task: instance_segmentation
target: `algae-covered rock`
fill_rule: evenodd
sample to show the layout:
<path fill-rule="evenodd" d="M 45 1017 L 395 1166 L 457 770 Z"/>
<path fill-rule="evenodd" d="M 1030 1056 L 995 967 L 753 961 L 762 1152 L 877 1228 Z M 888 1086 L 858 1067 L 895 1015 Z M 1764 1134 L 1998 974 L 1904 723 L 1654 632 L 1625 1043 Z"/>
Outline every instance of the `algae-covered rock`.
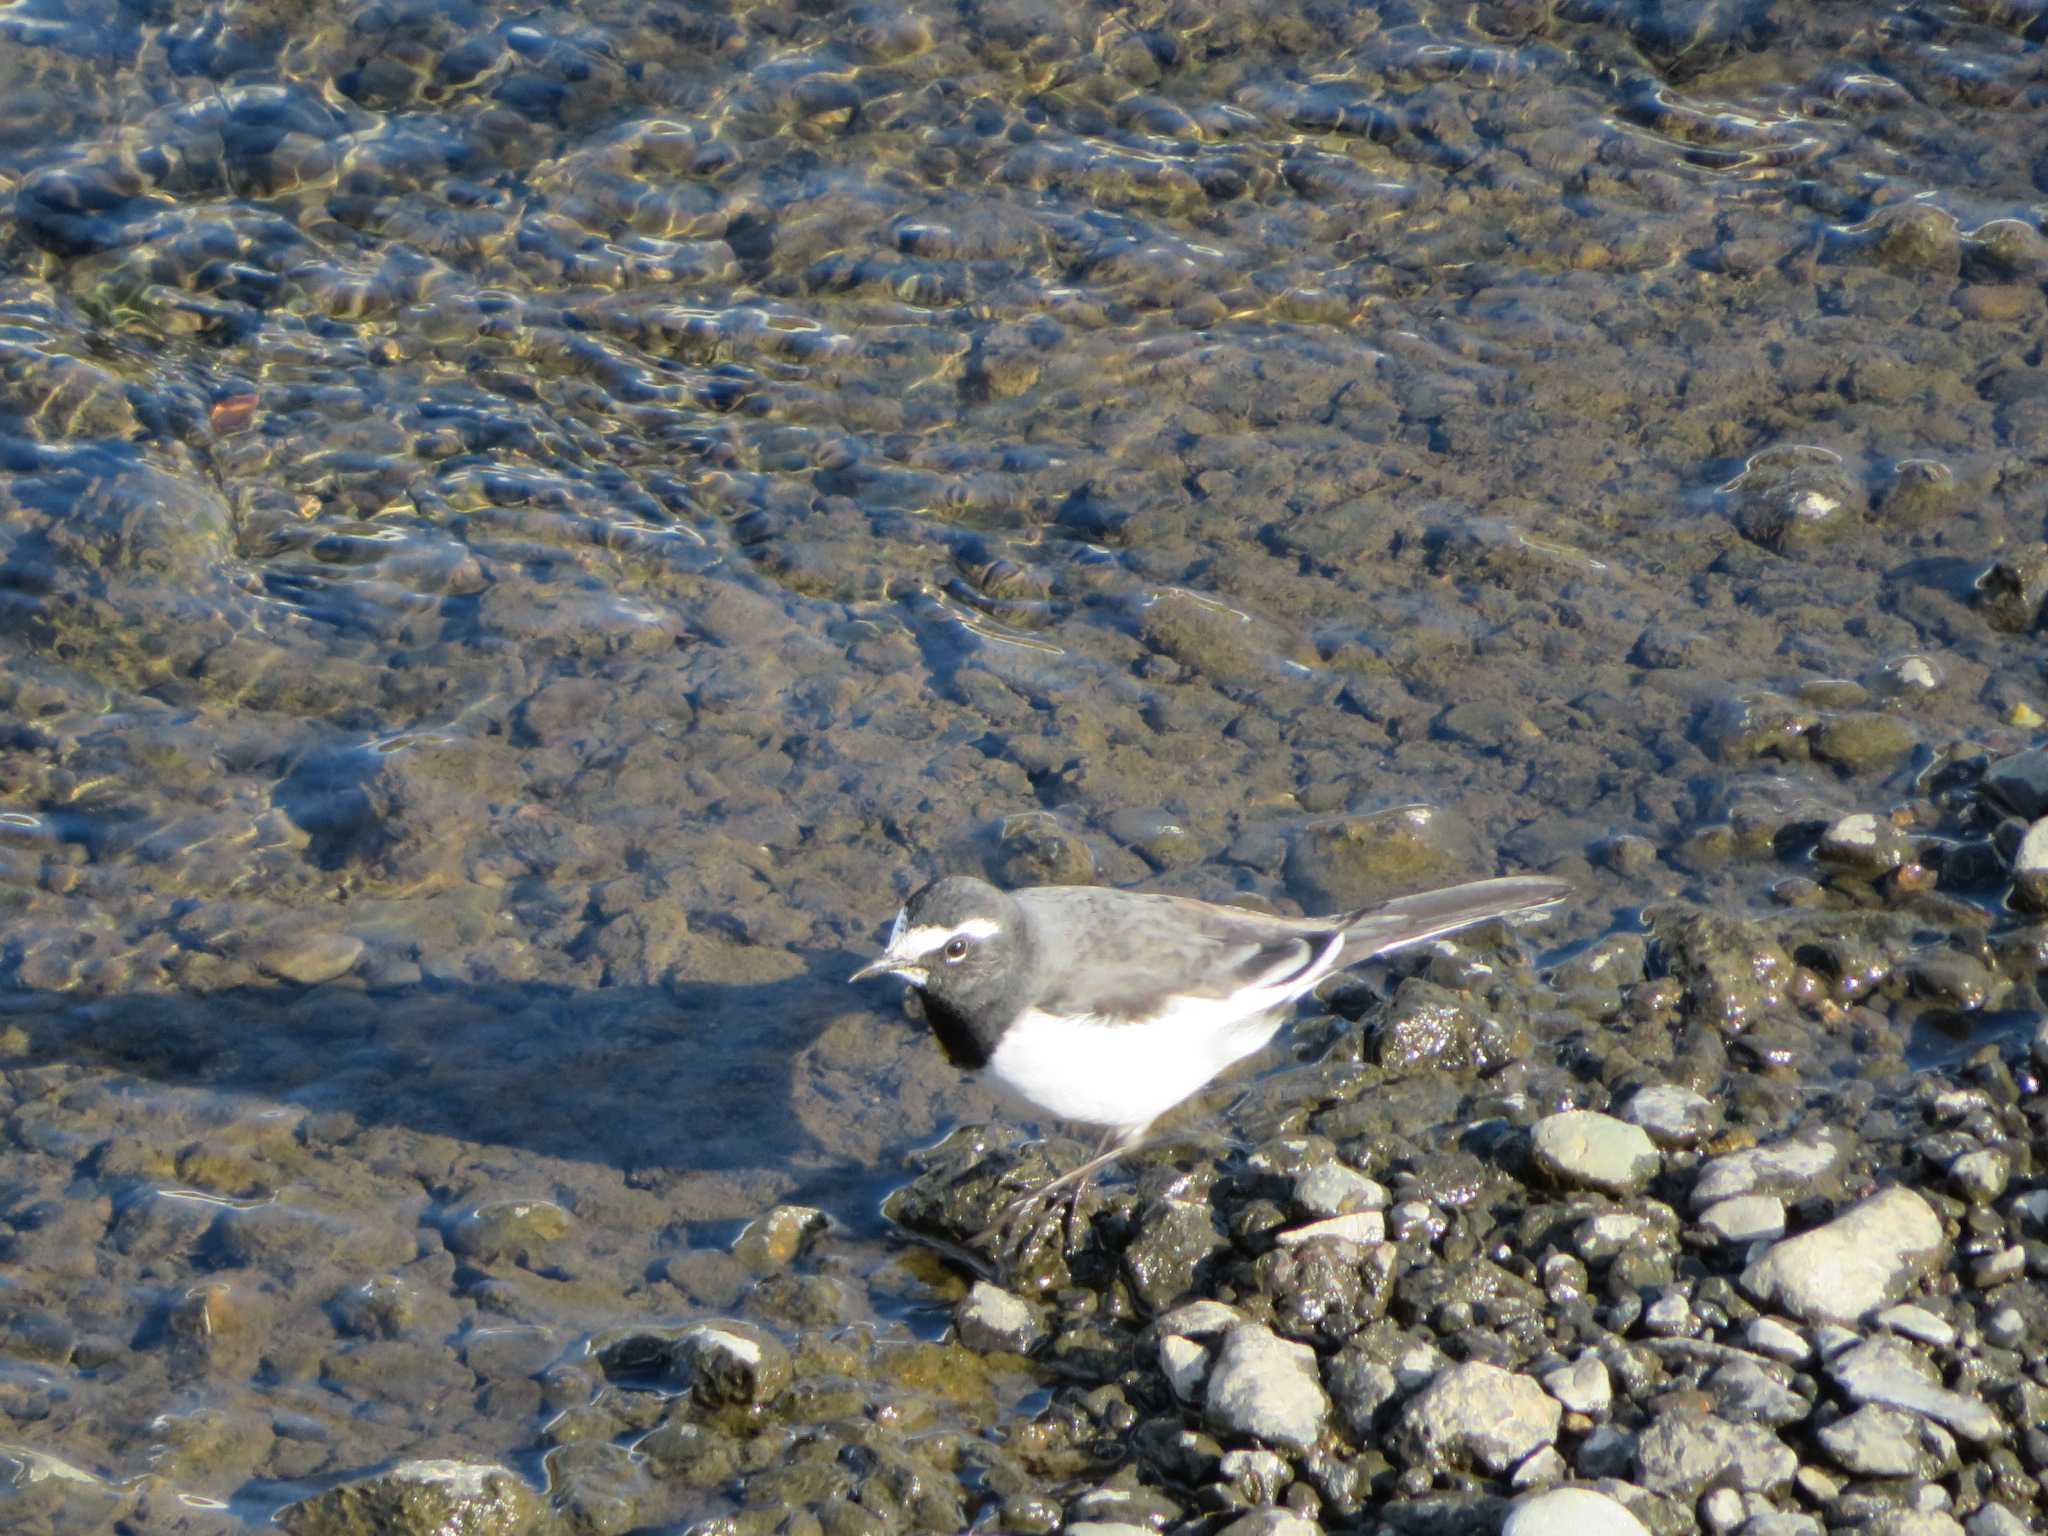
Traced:
<path fill-rule="evenodd" d="M 293 1536 L 519 1536 L 531 1528 L 541 1511 L 540 1500 L 515 1473 L 501 1466 L 448 1460 L 415 1460 L 345 1483 L 289 1505 L 277 1513 L 275 1521 Z"/>

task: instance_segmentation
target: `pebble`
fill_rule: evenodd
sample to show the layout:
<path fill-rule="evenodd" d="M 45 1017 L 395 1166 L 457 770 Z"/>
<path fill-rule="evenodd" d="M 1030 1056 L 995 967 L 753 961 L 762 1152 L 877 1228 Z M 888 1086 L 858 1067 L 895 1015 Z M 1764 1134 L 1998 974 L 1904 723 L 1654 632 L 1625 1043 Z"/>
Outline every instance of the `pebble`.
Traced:
<path fill-rule="evenodd" d="M 1947 1321 L 1922 1307 L 1909 1304 L 1901 1304 L 1880 1310 L 1875 1319 L 1878 1323 L 1894 1332 L 1937 1347 L 1945 1347 L 1953 1343 L 1956 1337 L 1955 1330 Z"/>
<path fill-rule="evenodd" d="M 1613 1395 L 1611 1378 L 1607 1366 L 1598 1356 L 1589 1352 L 1570 1364 L 1557 1367 L 1540 1377 L 1542 1386 L 1569 1411 L 1595 1418 L 1603 1416 L 1611 1406 Z"/>
<path fill-rule="evenodd" d="M 1910 843 L 1889 820 L 1870 813 L 1854 813 L 1833 823 L 1821 834 L 1815 854 L 1828 862 L 1864 873 L 1879 874 L 1899 867 L 1910 859 L 1912 852 Z"/>
<path fill-rule="evenodd" d="M 1616 1499 L 1587 1487 L 1554 1488 L 1517 1501 L 1501 1526 L 1501 1536 L 1650 1536 L 1642 1522 Z"/>
<path fill-rule="evenodd" d="M 1787 1212 L 1783 1201 L 1775 1196 L 1751 1195 L 1734 1197 L 1716 1203 L 1699 1214 L 1699 1226 L 1721 1244 L 1739 1246 L 1758 1241 L 1772 1241 L 1783 1236 L 1787 1228 Z"/>
<path fill-rule="evenodd" d="M 1365 1210 L 1383 1210 L 1389 1202 L 1389 1192 L 1378 1182 L 1339 1162 L 1323 1161 L 1308 1169 L 1296 1179 L 1293 1194 L 1296 1205 L 1311 1217 L 1334 1217 Z"/>
<path fill-rule="evenodd" d="M 2048 910 L 2048 817 L 2034 821 L 2020 840 L 2013 857 L 2012 866 L 2014 904 L 2026 911 L 2038 913 Z"/>
<path fill-rule="evenodd" d="M 1386 1223 L 1384 1213 L 1378 1210 L 1361 1210 L 1324 1219 L 1278 1233 L 1275 1240 L 1281 1247 L 1293 1247 L 1320 1240 L 1341 1240 L 1363 1245 L 1384 1242 L 1386 1235 Z"/>
<path fill-rule="evenodd" d="M 1736 1357 L 1717 1367 L 1705 1384 L 1714 1394 L 1719 1412 L 1725 1417 L 1738 1422 L 1754 1422 L 1780 1427 L 1807 1419 L 1812 1409 L 1808 1401 L 1755 1361 Z"/>
<path fill-rule="evenodd" d="M 1852 1413 L 1815 1431 L 1816 1439 L 1831 1460 L 1844 1471 L 1857 1476 L 1928 1478 L 1938 1476 L 1954 1465 L 1955 1442 L 1938 1424 L 1906 1410 L 1868 1403 Z"/>
<path fill-rule="evenodd" d="M 1161 1371 L 1177 1398 L 1184 1402 L 1194 1402 L 1200 1397 L 1202 1384 L 1208 1373 L 1210 1353 L 1206 1347 L 1192 1339 L 1179 1335 L 1167 1335 L 1160 1338 L 1157 1350 Z"/>
<path fill-rule="evenodd" d="M 1800 1196 L 1835 1171 L 1842 1159 L 1842 1150 L 1831 1141 L 1820 1139 L 1803 1139 L 1747 1149 L 1714 1159 L 1703 1167 L 1689 1195 L 1695 1211 L 1732 1197 L 1756 1193 Z"/>
<path fill-rule="evenodd" d="M 1426 1388 L 1402 1407 L 1390 1443 L 1412 1466 L 1476 1466 L 1498 1476 L 1540 1447 L 1555 1442 L 1562 1416 L 1561 1404 L 1532 1379 L 1483 1362 L 1470 1361 L 1441 1369 Z"/>
<path fill-rule="evenodd" d="M 783 1270 L 797 1258 L 806 1242 L 829 1225 L 828 1219 L 821 1210 L 808 1206 L 780 1205 L 751 1220 L 733 1242 L 731 1251 L 748 1269 L 759 1275 Z"/>
<path fill-rule="evenodd" d="M 1616 1196 L 1640 1192 L 1657 1173 L 1662 1160 L 1649 1135 L 1642 1128 L 1611 1116 L 1593 1111 L 1569 1111 L 1543 1117 L 1532 1129 L 1532 1149 L 1535 1163 L 1554 1179 L 1567 1187 L 1588 1188 Z"/>
<path fill-rule="evenodd" d="M 1322 1525 L 1286 1508 L 1267 1508 L 1253 1511 L 1224 1527 L 1216 1536 L 1322 1536 Z M 1069 1536 L 1078 1528 L 1069 1525 L 1067 1531 Z M 1147 1526 L 1147 1536 L 1153 1535 Z"/>
<path fill-rule="evenodd" d="M 2029 1525 L 2005 1506 L 1997 1503 L 1986 1503 L 1964 1523 L 1967 1536 L 2029 1536 Z"/>
<path fill-rule="evenodd" d="M 1743 1289 L 1762 1304 L 1776 1307 L 1804 1321 L 1850 1323 L 1900 1294 L 1942 1250 L 1943 1234 L 1940 1220 L 1921 1195 L 1896 1186 L 1869 1197 L 1818 1229 L 1775 1243 L 1739 1277 Z"/>
<path fill-rule="evenodd" d="M 961 1345 L 977 1353 L 1026 1353 L 1043 1335 L 1043 1328 L 1030 1305 L 1012 1293 L 985 1281 L 977 1281 L 955 1309 L 955 1331 Z"/>
<path fill-rule="evenodd" d="M 1903 1408 L 1934 1420 L 1970 1440 L 1982 1442 L 1998 1439 L 2003 1432 L 1997 1413 L 1977 1399 L 1940 1387 L 1911 1347 L 1894 1339 L 1880 1337 L 1855 1345 L 1829 1360 L 1826 1370 L 1836 1385 L 1851 1401 Z"/>
<path fill-rule="evenodd" d="M 1297 1451 L 1306 1451 L 1315 1443 L 1329 1414 L 1331 1406 L 1318 1377 L 1315 1351 L 1306 1345 L 1283 1340 L 1261 1324 L 1244 1322 L 1225 1333 L 1209 1378 L 1205 1401 L 1208 1421 L 1225 1432 L 1247 1435 Z"/>
<path fill-rule="evenodd" d="M 300 985 L 312 986 L 336 979 L 352 970 L 365 949 L 364 941 L 352 935 L 337 933 L 296 933 L 262 944 L 249 958 L 261 974 Z"/>
<path fill-rule="evenodd" d="M 1745 1328 L 1744 1339 L 1749 1348 L 1762 1355 L 1789 1364 L 1800 1364 L 1809 1359 L 1813 1352 L 1812 1346 L 1797 1329 L 1777 1318 L 1765 1316 L 1753 1319 Z"/>
<path fill-rule="evenodd" d="M 1697 1093 L 1672 1085 L 1652 1085 L 1637 1091 L 1622 1110 L 1622 1118 L 1644 1130 L 1654 1141 L 1665 1146 L 1687 1147 L 1714 1133 L 1721 1123 L 1721 1110 L 1713 1101 Z"/>
<path fill-rule="evenodd" d="M 1788 1485 L 1798 1465 L 1797 1455 L 1766 1426 L 1734 1423 L 1717 1416 L 1668 1409 L 1643 1431 L 1636 1448 L 1637 1481 L 1653 1492 L 1692 1500 L 1716 1482 L 1746 1492 L 1771 1493 Z"/>

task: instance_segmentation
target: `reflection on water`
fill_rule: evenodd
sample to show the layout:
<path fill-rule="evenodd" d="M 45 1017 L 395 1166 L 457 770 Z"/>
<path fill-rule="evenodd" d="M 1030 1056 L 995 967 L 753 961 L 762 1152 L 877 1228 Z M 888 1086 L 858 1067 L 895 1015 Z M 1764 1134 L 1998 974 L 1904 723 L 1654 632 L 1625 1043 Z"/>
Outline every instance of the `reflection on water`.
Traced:
<path fill-rule="evenodd" d="M 530 1379 L 617 1319 L 733 1308 L 744 1290 L 718 1263 L 734 1223 L 794 1195 L 833 1207 L 850 1274 L 881 1263 L 870 1210 L 907 1146 L 977 1108 L 917 1036 L 835 986 L 907 886 L 944 865 L 1281 898 L 1534 866 L 1576 881 L 1580 940 L 1658 894 L 1747 899 L 1778 828 L 1912 793 L 1901 776 L 1956 737 L 2003 750 L 2040 723 L 2025 571 L 1976 587 L 1991 558 L 2042 538 L 2048 398 L 2036 357 L 2048 274 L 2038 18 L 2025 7 L 1807 11 L 1652 4 L 1054 6 L 980 5 L 122 7 L 15 5 L 0 13 L 0 869 L 9 1235 L 7 1455 L 111 1499 L 146 1467 L 177 1485 L 189 1519 L 227 1499 L 252 1519 L 310 1483 L 402 1453 L 533 1459 L 574 1388 Z M 555 1201 L 572 1219 L 542 1255 L 488 1261 L 450 1249 L 455 1214 L 486 1199 Z M 684 1519 L 711 1494 L 611 1470 L 628 1524 Z M 465 1332 L 508 1319 L 538 1332 L 528 1369 L 485 1368 Z M 386 1280 L 410 1300 L 367 1321 L 334 1296 Z M 1444 812 L 1395 837 L 1373 813 L 1422 800 Z M 1680 856 L 1594 862 L 1623 833 Z"/>

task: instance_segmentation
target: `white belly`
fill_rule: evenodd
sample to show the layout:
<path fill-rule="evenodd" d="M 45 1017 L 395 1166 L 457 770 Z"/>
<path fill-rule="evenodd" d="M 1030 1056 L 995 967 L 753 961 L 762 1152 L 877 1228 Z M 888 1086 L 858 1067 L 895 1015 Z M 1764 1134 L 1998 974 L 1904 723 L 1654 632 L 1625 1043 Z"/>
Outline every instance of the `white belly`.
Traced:
<path fill-rule="evenodd" d="M 1230 1065 L 1266 1045 L 1283 1021 L 1277 1009 L 1245 1016 L 1223 1004 L 1191 1002 L 1172 1015 L 1147 1023 L 1103 1023 L 1091 1019 L 1059 1020 L 1033 1010 L 1022 1015 L 1005 1034 L 988 1062 L 987 1073 L 998 1085 L 1047 1114 L 1064 1120 L 1113 1127 L 1132 1134 L 1206 1084 Z"/>

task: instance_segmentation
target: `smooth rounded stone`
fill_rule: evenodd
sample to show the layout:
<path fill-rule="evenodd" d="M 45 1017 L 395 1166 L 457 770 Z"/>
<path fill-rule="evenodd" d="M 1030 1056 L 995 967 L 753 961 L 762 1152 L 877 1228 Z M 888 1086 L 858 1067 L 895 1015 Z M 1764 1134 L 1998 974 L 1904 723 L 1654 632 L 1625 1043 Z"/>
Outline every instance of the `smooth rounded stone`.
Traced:
<path fill-rule="evenodd" d="M 1566 1187 L 1588 1188 L 1621 1197 L 1645 1188 L 1661 1166 L 1661 1157 L 1649 1135 L 1640 1127 L 1598 1112 L 1578 1110 L 1549 1115 L 1538 1121 L 1531 1132 L 1533 1159 L 1550 1177 Z"/>
<path fill-rule="evenodd" d="M 1847 711 L 1822 720 L 1807 736 L 1815 756 L 1849 774 L 1858 775 L 1885 770 L 1909 756 L 1917 742 L 1912 726 L 1900 716 L 1876 711 Z"/>
<path fill-rule="evenodd" d="M 793 1364 L 787 1348 L 771 1334 L 753 1323 L 732 1319 L 714 1319 L 674 1328 L 628 1325 L 597 1336 L 587 1347 L 610 1380 L 643 1381 L 649 1378 L 689 1392 L 706 1407 L 767 1403 L 792 1380 Z"/>
<path fill-rule="evenodd" d="M 1093 854 L 1079 834 L 1056 820 L 1050 813 L 1041 812 L 1015 816 L 1003 826 L 999 848 L 1001 882 L 1007 887 L 1041 884 L 1093 885 L 1098 875 Z"/>
<path fill-rule="evenodd" d="M 1969 1276 L 1971 1285 L 1980 1289 L 1989 1289 L 2018 1280 L 2026 1271 L 2026 1250 L 2017 1244 L 1979 1257 L 1972 1261 Z"/>
<path fill-rule="evenodd" d="M 1322 1536 L 1323 1527 L 1317 1522 L 1286 1508 L 1272 1507 L 1253 1511 L 1223 1527 L 1216 1536 Z"/>
<path fill-rule="evenodd" d="M 1566 1480 L 1570 1474 L 1569 1465 L 1555 1446 L 1543 1446 L 1516 1466 L 1510 1477 L 1511 1488 L 1521 1489 L 1553 1486 Z"/>
<path fill-rule="evenodd" d="M 1613 1395 L 1610 1373 L 1605 1363 L 1589 1351 L 1574 1362 L 1553 1369 L 1540 1377 L 1542 1386 L 1568 1410 L 1594 1418 L 1602 1417 L 1611 1406 Z"/>
<path fill-rule="evenodd" d="M 263 975 L 310 987 L 341 977 L 353 969 L 366 947 L 361 939 L 345 933 L 295 932 L 269 940 L 256 948 L 248 958 Z"/>
<path fill-rule="evenodd" d="M 1318 1439 L 1331 1407 L 1319 1379 L 1315 1352 L 1311 1347 L 1282 1339 L 1261 1324 L 1243 1322 L 1224 1335 L 1209 1377 L 1205 1401 L 1207 1418 L 1213 1427 L 1297 1451 L 1307 1451 Z"/>
<path fill-rule="evenodd" d="M 1946 1347 L 1955 1341 L 1956 1331 L 1950 1323 L 1927 1309 L 1909 1304 L 1901 1304 L 1883 1309 L 1876 1316 L 1875 1321 L 1893 1332 L 1936 1347 Z"/>
<path fill-rule="evenodd" d="M 1772 1241 L 1783 1236 L 1787 1228 L 1787 1212 L 1784 1202 L 1775 1196 L 1752 1195 L 1735 1197 L 1715 1203 L 1700 1213 L 1698 1220 L 1700 1228 L 1722 1244 L 1738 1246 L 1757 1241 Z"/>
<path fill-rule="evenodd" d="M 2026 830 L 2012 856 L 2012 904 L 2025 912 L 2048 912 L 2048 817 L 2043 817 Z"/>
<path fill-rule="evenodd" d="M 1442 1369 L 1399 1413 L 1389 1443 L 1411 1466 L 1479 1468 L 1498 1476 L 1536 1450 L 1555 1441 L 1562 1417 L 1563 1407 L 1532 1378 L 1473 1360 Z"/>
<path fill-rule="evenodd" d="M 1682 1290 L 1672 1290 L 1658 1296 L 1643 1309 L 1640 1321 L 1645 1332 L 1658 1337 L 1679 1337 L 1687 1335 L 1693 1330 L 1694 1320 L 1688 1299 Z"/>
<path fill-rule="evenodd" d="M 1178 1336 L 1196 1339 L 1214 1339 L 1245 1321 L 1243 1313 L 1224 1303 L 1207 1298 L 1199 1298 L 1174 1308 L 1153 1321 L 1149 1331 L 1159 1337 Z"/>
<path fill-rule="evenodd" d="M 1314 1241 L 1339 1240 L 1365 1245 L 1384 1242 L 1386 1234 L 1386 1221 L 1384 1212 L 1377 1210 L 1364 1210 L 1327 1218 L 1298 1227 L 1284 1230 L 1275 1235 L 1275 1240 L 1281 1247 L 1297 1247 Z"/>
<path fill-rule="evenodd" d="M 770 1274 L 786 1268 L 797 1258 L 806 1242 L 830 1224 L 823 1211 L 807 1206 L 779 1205 L 748 1222 L 731 1246 L 731 1253 L 754 1274 Z"/>
<path fill-rule="evenodd" d="M 1877 1404 L 1867 1404 L 1844 1417 L 1815 1431 L 1815 1437 L 1834 1465 L 1855 1476 L 1931 1478 L 1942 1475 L 1955 1466 L 1955 1439 L 1937 1424 L 1914 1413 Z"/>
<path fill-rule="evenodd" d="M 1217 1229 L 1209 1202 L 1163 1199 L 1154 1202 L 1143 1214 L 1139 1231 L 1124 1251 L 1124 1264 L 1134 1293 L 1150 1312 L 1168 1307 L 1195 1288 L 1200 1272 L 1213 1256 L 1229 1247 L 1227 1239 Z"/>
<path fill-rule="evenodd" d="M 2009 1349 L 2016 1348 L 2025 1342 L 2029 1331 L 2027 1316 L 2016 1307 L 2006 1306 L 1998 1309 L 1984 1323 L 1985 1339 L 1996 1348 Z"/>
<path fill-rule="evenodd" d="M 1339 1162 L 1323 1161 L 1306 1170 L 1295 1181 L 1293 1195 L 1296 1205 L 1311 1217 L 1333 1217 L 1366 1210 L 1383 1210 L 1389 1202 L 1388 1190 L 1378 1182 Z"/>
<path fill-rule="evenodd" d="M 272 1518 L 292 1536 L 441 1536 L 454 1532 L 467 1536 L 520 1536 L 535 1524 L 542 1511 L 540 1498 L 513 1471 L 499 1465 L 425 1459 L 400 1462 L 387 1470 L 342 1484 L 284 1507 Z"/>
<path fill-rule="evenodd" d="M 1971 602 L 1988 626 L 2013 635 L 2028 635 L 2039 625 L 2048 593 L 2048 560 L 2037 550 L 1999 557 L 1976 579 Z M 2030 817 L 2037 812 L 2022 811 Z"/>
<path fill-rule="evenodd" d="M 1635 1455 L 1637 1481 L 1652 1492 L 1689 1500 L 1696 1499 L 1708 1486 L 1720 1483 L 1743 1492 L 1771 1493 L 1788 1486 L 1799 1463 L 1796 1455 L 1768 1426 L 1735 1423 L 1717 1416 L 1673 1409 L 1656 1418 L 1638 1437 Z"/>
<path fill-rule="evenodd" d="M 1800 1364 L 1811 1358 L 1814 1348 L 1797 1329 L 1779 1318 L 1761 1316 L 1751 1320 L 1744 1330 L 1744 1341 L 1748 1348 L 1763 1356 L 1789 1364 Z"/>
<path fill-rule="evenodd" d="M 1910 1346 L 1893 1338 L 1879 1337 L 1856 1344 L 1828 1358 L 1826 1369 L 1831 1380 L 1852 1401 L 1900 1408 L 1930 1418 L 1971 1441 L 1988 1442 L 2002 1438 L 2005 1429 L 1997 1413 L 1978 1399 L 1939 1386 L 1932 1370 Z"/>
<path fill-rule="evenodd" d="M 1704 1096 L 1674 1085 L 1652 1085 L 1641 1089 L 1631 1096 L 1621 1113 L 1623 1119 L 1643 1130 L 1662 1147 L 1688 1147 L 1717 1132 L 1722 1122 L 1721 1106 Z"/>
<path fill-rule="evenodd" d="M 1725 1199 L 1758 1192 L 1790 1197 L 1806 1196 L 1836 1172 L 1843 1159 L 1843 1150 L 1830 1139 L 1802 1139 L 1746 1149 L 1716 1158 L 1702 1166 L 1688 1197 L 1695 1212 Z"/>
<path fill-rule="evenodd" d="M 506 1260 L 524 1262 L 574 1230 L 574 1219 L 557 1203 L 543 1199 L 517 1200 L 489 1200 L 466 1212 L 447 1228 L 445 1236 L 449 1249 L 457 1255 L 484 1263 Z"/>
<path fill-rule="evenodd" d="M 1062 1529 L 1066 1536 L 1156 1536 L 1152 1526 L 1130 1522 L 1085 1520 L 1064 1523 Z"/>
<path fill-rule="evenodd" d="M 1732 1531 L 1742 1520 L 1744 1512 L 1744 1500 L 1742 1495 L 1732 1488 L 1717 1488 L 1709 1491 L 1698 1503 L 1702 1523 L 1709 1531 L 1721 1536 Z"/>
<path fill-rule="evenodd" d="M 1620 1502 L 1606 1494 L 1585 1487 L 1555 1488 L 1516 1501 L 1501 1528 L 1501 1536 L 1650 1536 L 1644 1524 Z"/>
<path fill-rule="evenodd" d="M 1900 867 L 1913 857 L 1913 845 L 1889 819 L 1864 811 L 1839 818 L 1824 830 L 1815 849 L 1816 857 L 1835 866 L 1866 874 L 1881 874 Z"/>
<path fill-rule="evenodd" d="M 1822 1227 L 1777 1242 L 1741 1273 L 1740 1285 L 1753 1299 L 1807 1322 L 1851 1323 L 1897 1297 L 1939 1258 L 1945 1242 L 1940 1218 L 1920 1195 L 1902 1187 L 1894 1187 L 1867 1198 Z"/>
<path fill-rule="evenodd" d="M 1045 1333 L 1034 1310 L 1023 1299 L 986 1281 L 977 1281 L 955 1309 L 955 1331 L 961 1345 L 977 1353 L 1026 1353 Z"/>

